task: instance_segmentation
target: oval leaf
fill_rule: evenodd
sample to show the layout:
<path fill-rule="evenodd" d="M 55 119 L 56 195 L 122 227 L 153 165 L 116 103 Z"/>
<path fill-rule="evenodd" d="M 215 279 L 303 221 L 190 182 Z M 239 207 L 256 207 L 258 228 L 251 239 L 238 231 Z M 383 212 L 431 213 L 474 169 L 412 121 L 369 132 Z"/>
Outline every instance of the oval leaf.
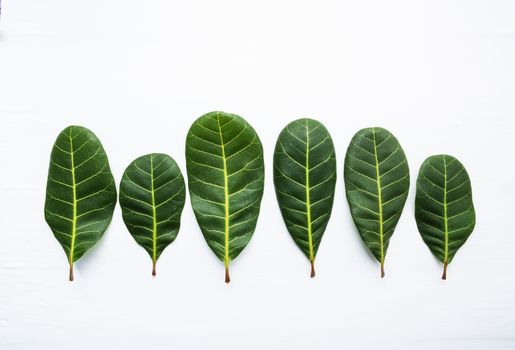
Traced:
<path fill-rule="evenodd" d="M 402 212 L 409 190 L 409 169 L 405 154 L 397 139 L 388 130 L 376 127 L 363 129 L 357 132 L 351 141 L 346 154 L 344 170 L 346 193 L 353 219 L 362 239 L 368 248 L 381 265 L 381 277 L 384 277 L 384 261 L 389 242 Z"/>
<path fill-rule="evenodd" d="M 293 121 L 283 129 L 277 141 L 274 154 L 274 182 L 277 197 L 283 218 L 290 234 L 295 242 L 311 263 L 311 277 L 315 277 L 314 262 L 323 235 L 330 217 L 333 203 L 336 180 L 336 164 L 335 151 L 332 139 L 326 128 L 318 121 L 306 118 Z"/>
<path fill-rule="evenodd" d="M 45 219 L 65 251 L 69 262 L 69 280 L 73 282 L 73 263 L 100 240 L 111 221 L 116 201 L 116 189 L 113 176 L 110 169 L 107 156 L 98 138 L 88 129 L 78 126 L 69 126 L 59 134 L 52 150 L 49 169 L 45 205 Z"/>
<path fill-rule="evenodd" d="M 120 204 L 124 221 L 128 230 L 138 244 L 146 250 L 150 256 L 153 264 L 152 275 L 156 276 L 156 262 L 165 248 L 176 239 L 180 226 L 180 220 L 185 201 L 185 186 L 183 176 L 176 162 L 166 154 L 149 154 L 140 157 L 133 161 L 124 172 L 120 186 Z"/>
<path fill-rule="evenodd" d="M 475 223 L 475 212 L 473 203 L 470 179 L 463 165 L 455 158 L 448 155 L 435 155 L 426 159 L 421 166 L 418 177 L 415 205 L 415 215 L 418 229 L 424 241 L 431 251 L 444 265 L 442 279 L 446 279 L 447 266 L 452 260 L 457 251 L 466 241 L 474 229 Z"/>
<path fill-rule="evenodd" d="M 194 122 L 187 135 L 186 146 L 187 174 L 192 207 L 206 241 L 218 258 L 224 262 L 226 273 L 226 282 L 230 282 L 229 273 L 229 263 L 240 254 L 253 235 L 259 213 L 264 183 L 264 173 L 263 150 L 259 137 L 252 127 L 242 118 L 236 115 L 222 112 L 211 112 L 201 117 Z"/>

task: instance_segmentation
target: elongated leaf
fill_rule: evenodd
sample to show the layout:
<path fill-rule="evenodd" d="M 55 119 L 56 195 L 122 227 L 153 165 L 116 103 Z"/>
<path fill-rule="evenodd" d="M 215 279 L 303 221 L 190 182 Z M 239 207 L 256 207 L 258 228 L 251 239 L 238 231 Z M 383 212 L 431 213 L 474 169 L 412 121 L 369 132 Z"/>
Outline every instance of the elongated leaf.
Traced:
<path fill-rule="evenodd" d="M 186 146 L 187 173 L 191 203 L 201 230 L 208 244 L 218 258 L 224 262 L 226 273 L 226 282 L 230 282 L 229 273 L 229 262 L 238 256 L 251 239 L 258 218 L 264 183 L 264 167 L 262 146 L 259 137 L 251 126 L 242 118 L 236 115 L 222 112 L 211 112 L 201 117 L 194 122 L 187 135 Z"/>
<path fill-rule="evenodd" d="M 365 244 L 381 265 L 381 277 L 384 277 L 384 262 L 389 242 L 402 212 L 409 190 L 409 168 L 404 152 L 397 139 L 388 131 L 382 128 L 375 127 L 360 130 L 354 136 L 348 148 L 345 160 L 344 173 L 347 198 L 354 222 Z"/>
<path fill-rule="evenodd" d="M 473 203 L 470 179 L 463 165 L 454 157 L 447 155 L 435 155 L 426 159 L 421 166 L 418 177 L 415 206 L 415 215 L 418 229 L 424 241 L 431 251 L 444 265 L 442 279 L 446 279 L 447 266 L 453 259 L 457 251 L 466 241 L 474 229 L 475 223 L 475 212 Z"/>
<path fill-rule="evenodd" d="M 52 150 L 49 169 L 45 207 L 45 219 L 65 251 L 70 265 L 69 278 L 73 282 L 73 263 L 100 240 L 111 221 L 116 201 L 116 189 L 113 176 L 111 172 L 106 154 L 98 138 L 89 130 L 80 126 L 69 126 L 59 134 Z"/>
<path fill-rule="evenodd" d="M 333 203 L 336 180 L 336 164 L 335 151 L 332 139 L 326 128 L 318 121 L 306 118 L 293 121 L 283 129 L 277 141 L 274 154 L 274 179 L 276 194 L 284 221 L 290 234 L 295 242 L 311 263 L 311 277 L 315 277 L 314 262 L 323 235 L 330 217 Z"/>
<path fill-rule="evenodd" d="M 156 276 L 156 262 L 165 248 L 174 241 L 179 231 L 181 214 L 184 206 L 185 198 L 185 186 L 183 177 L 177 164 L 172 158 L 164 154 L 149 154 L 140 157 L 133 161 L 124 172 L 120 186 L 120 204 L 124 221 L 129 231 L 138 244 L 142 246 L 149 254 L 153 264 L 152 275 Z"/>

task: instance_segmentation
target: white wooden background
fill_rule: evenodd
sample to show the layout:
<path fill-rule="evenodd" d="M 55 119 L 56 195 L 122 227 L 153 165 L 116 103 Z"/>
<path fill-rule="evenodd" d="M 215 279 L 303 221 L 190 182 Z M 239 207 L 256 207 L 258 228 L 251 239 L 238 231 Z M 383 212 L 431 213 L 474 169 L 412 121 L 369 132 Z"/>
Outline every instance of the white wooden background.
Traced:
<path fill-rule="evenodd" d="M 306 1 L 302 0 L 219 1 L 125 0 L 3 0 L 0 27 L 0 342 L 1 350 L 125 349 L 515 349 L 515 231 L 514 227 L 515 49 L 515 1 L 507 0 Z M 223 266 L 207 247 L 195 221 L 188 198 L 182 219 L 182 228 L 175 243 L 165 250 L 158 264 L 158 277 L 152 279 L 150 259 L 128 234 L 117 206 L 112 224 L 97 247 L 76 264 L 76 282 L 68 283 L 66 257 L 44 221 L 43 210 L 49 155 L 55 136 L 69 123 L 90 127 L 104 143 L 117 183 L 129 161 L 148 152 L 165 152 L 174 157 L 185 172 L 184 145 L 186 132 L 195 118 L 214 109 L 241 114 L 256 128 L 264 145 L 266 161 L 266 190 L 254 239 L 231 267 L 232 284 L 225 286 Z M 272 156 L 276 138 L 287 122 L 304 115 L 319 119 L 329 128 L 337 147 L 338 179 L 333 215 L 319 250 L 316 279 L 309 279 L 309 264 L 288 235 L 278 209 L 272 183 Z M 343 159 L 349 140 L 360 127 L 385 126 L 397 136 L 406 152 L 411 170 L 412 190 L 386 257 L 386 278 L 379 279 L 379 266 L 364 249 L 350 218 L 343 188 Z M 419 237 L 413 216 L 414 187 L 418 168 L 427 155 L 443 152 L 453 154 L 465 164 L 471 176 L 477 213 L 477 228 L 449 268 L 448 281 L 440 281 L 441 267 Z"/>

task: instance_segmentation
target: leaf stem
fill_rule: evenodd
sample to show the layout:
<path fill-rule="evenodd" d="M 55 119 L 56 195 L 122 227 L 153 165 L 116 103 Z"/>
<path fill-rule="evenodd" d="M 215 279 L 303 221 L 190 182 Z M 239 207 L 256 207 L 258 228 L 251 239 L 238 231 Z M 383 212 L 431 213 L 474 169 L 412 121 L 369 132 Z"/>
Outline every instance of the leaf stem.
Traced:
<path fill-rule="evenodd" d="M 227 266 L 225 266 L 225 283 L 229 284 L 228 283 L 230 282 L 229 267 Z"/>
<path fill-rule="evenodd" d="M 381 278 L 384 278 L 385 276 L 384 266 L 384 262 L 385 261 L 381 262 Z"/>
<path fill-rule="evenodd" d="M 315 277 L 315 271 L 314 264 L 314 260 L 310 260 L 311 266 L 311 272 L 310 277 L 313 278 Z"/>
<path fill-rule="evenodd" d="M 447 269 L 448 263 L 446 260 L 444 263 L 444 268 L 442 276 L 442 280 L 446 280 L 447 278 Z"/>
<path fill-rule="evenodd" d="M 70 263 L 69 268 L 69 281 L 74 281 L 73 267 L 73 263 Z"/>
<path fill-rule="evenodd" d="M 156 274 L 156 262 L 157 261 L 153 260 L 153 263 L 152 276 L 154 276 L 155 278 Z"/>

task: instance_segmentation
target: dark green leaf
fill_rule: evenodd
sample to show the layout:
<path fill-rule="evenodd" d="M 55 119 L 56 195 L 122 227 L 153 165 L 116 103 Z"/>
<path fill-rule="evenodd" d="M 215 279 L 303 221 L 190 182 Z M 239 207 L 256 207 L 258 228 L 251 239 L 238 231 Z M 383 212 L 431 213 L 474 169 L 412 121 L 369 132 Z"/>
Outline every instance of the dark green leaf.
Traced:
<path fill-rule="evenodd" d="M 420 169 L 417 181 L 417 186 L 415 206 L 415 215 L 419 231 L 424 241 L 432 252 L 444 265 L 442 279 L 446 279 L 447 265 L 451 262 L 457 251 L 466 241 L 474 229 L 475 223 L 475 212 L 473 203 L 470 179 L 463 165 L 454 157 L 447 155 L 435 155 L 426 159 Z"/>
<path fill-rule="evenodd" d="M 354 222 L 365 244 L 381 265 L 381 277 L 384 277 L 384 262 L 389 242 L 402 212 L 409 190 L 409 169 L 405 154 L 397 139 L 388 130 L 376 127 L 363 129 L 357 132 L 351 141 L 345 159 L 344 174 L 347 198 Z"/>
<path fill-rule="evenodd" d="M 202 232 L 208 244 L 218 258 L 224 262 L 226 270 L 226 282 L 230 282 L 229 273 L 229 262 L 238 256 L 251 239 L 258 218 L 264 183 L 264 167 L 262 146 L 258 136 L 252 127 L 242 118 L 236 115 L 222 112 L 211 112 L 201 117 L 194 122 L 188 133 L 186 143 L 186 155 L 189 190 L 193 209 Z"/>
<path fill-rule="evenodd" d="M 122 209 L 123 219 L 129 231 L 138 244 L 142 246 L 149 254 L 153 263 L 152 275 L 156 276 L 156 262 L 165 248 L 174 241 L 179 231 L 181 214 L 185 200 L 185 186 L 183 177 L 179 168 L 172 158 L 164 154 L 149 154 L 140 157 L 133 161 L 124 172 L 120 186 L 120 205 Z"/>
<path fill-rule="evenodd" d="M 100 240 L 111 221 L 116 201 L 116 189 L 113 176 L 111 172 L 106 154 L 98 138 L 88 129 L 78 126 L 70 126 L 61 132 L 55 142 L 51 155 L 48 178 L 45 207 L 45 219 L 65 251 L 70 265 L 70 271 L 69 280 L 73 281 L 73 263 Z"/>
<path fill-rule="evenodd" d="M 336 181 L 336 163 L 334 146 L 330 134 L 322 124 L 315 120 L 306 118 L 293 121 L 284 128 L 278 138 L 274 154 L 274 180 L 277 197 L 284 221 L 292 237 L 297 245 L 311 262 L 311 278 L 315 275 L 314 262 L 320 243 L 331 214 Z"/>

